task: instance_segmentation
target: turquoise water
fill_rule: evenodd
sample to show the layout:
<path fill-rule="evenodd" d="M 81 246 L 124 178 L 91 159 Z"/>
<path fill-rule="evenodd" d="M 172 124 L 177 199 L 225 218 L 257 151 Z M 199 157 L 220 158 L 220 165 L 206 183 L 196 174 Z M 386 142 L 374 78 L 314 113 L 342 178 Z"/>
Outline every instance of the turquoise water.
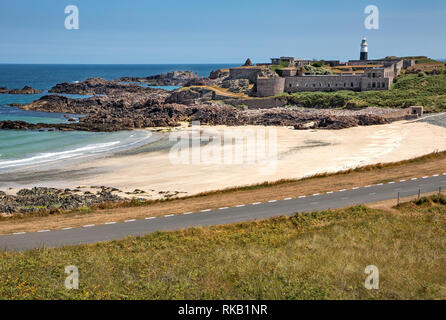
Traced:
<path fill-rule="evenodd" d="M 98 77 L 111 80 L 126 76 L 133 77 L 145 77 L 177 70 L 192 70 L 202 76 L 208 76 L 212 70 L 236 66 L 231 64 L 175 65 L 30 65 L 0 64 L 0 87 L 8 87 L 9 89 L 22 88 L 27 85 L 39 90 L 43 90 L 42 94 L 20 95 L 0 94 L 0 121 L 7 120 L 23 121 L 31 123 L 60 123 L 68 121 L 63 114 L 25 111 L 7 105 L 13 103 L 27 104 L 47 94 L 50 89 L 58 83 L 80 81 L 93 77 Z M 0 130 L 0 171 L 7 172 L 18 168 L 35 166 L 39 167 L 45 164 L 53 165 L 53 162 L 62 162 L 68 160 L 114 153 L 123 151 L 130 152 L 159 139 L 147 131 L 126 131 L 111 133 L 73 132 L 60 132 L 20 131 Z M 76 99 L 90 97 L 81 95 L 62 95 Z M 173 91 L 179 87 L 165 86 L 160 88 Z"/>
<path fill-rule="evenodd" d="M 172 91 L 180 88 L 180 86 L 149 86 L 152 88 L 158 89 L 162 89 Z"/>
<path fill-rule="evenodd" d="M 64 116 L 65 114 L 56 113 L 52 113 L 32 111 L 24 111 L 19 108 L 10 106 L 0 106 L 0 121 L 10 120 L 15 121 L 23 121 L 34 124 L 41 123 L 55 124 L 60 123 L 65 123 L 69 120 Z M 66 114 L 73 118 L 77 119 L 80 117 L 76 115 L 72 115 Z M 1 137 L 1 130 L 0 135 Z"/>
<path fill-rule="evenodd" d="M 52 162 L 63 161 L 98 155 L 102 155 L 130 149 L 138 147 L 156 140 L 154 136 L 150 133 L 145 131 L 125 131 L 110 133 L 80 132 L 68 132 L 52 131 L 44 132 L 26 131 L 2 130 L 0 133 L 0 171 L 22 167 L 33 166 Z"/>

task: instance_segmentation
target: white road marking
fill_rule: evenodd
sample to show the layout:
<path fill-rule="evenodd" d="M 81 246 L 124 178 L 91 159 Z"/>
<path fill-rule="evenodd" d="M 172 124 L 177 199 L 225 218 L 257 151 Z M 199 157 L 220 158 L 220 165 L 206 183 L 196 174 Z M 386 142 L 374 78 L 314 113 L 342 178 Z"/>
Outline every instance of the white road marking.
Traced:
<path fill-rule="evenodd" d="M 187 213 L 183 213 L 183 215 L 189 215 L 193 213 L 191 212 L 185 212 Z"/>
<path fill-rule="evenodd" d="M 167 214 L 169 215 L 164 215 L 164 217 L 171 217 L 175 215 L 172 214 Z"/>
<path fill-rule="evenodd" d="M 204 210 L 199 211 L 201 212 L 208 212 L 212 210 L 210 209 L 206 209 Z"/>
<path fill-rule="evenodd" d="M 49 232 L 51 231 L 49 230 L 41 230 L 37 231 L 38 233 Z"/>
<path fill-rule="evenodd" d="M 329 192 L 326 193 L 328 194 L 333 194 L 334 192 L 333 191 L 329 191 Z"/>
<path fill-rule="evenodd" d="M 247 206 L 243 204 L 244 205 L 239 205 L 235 206 L 238 208 Z"/>
<path fill-rule="evenodd" d="M 125 220 L 126 223 L 131 222 L 133 222 L 137 220 L 135 219 L 128 219 L 130 220 Z"/>
<path fill-rule="evenodd" d="M 414 181 L 419 179 L 418 178 L 413 178 L 410 180 Z"/>
<path fill-rule="evenodd" d="M 17 232 L 13 233 L 13 235 L 19 235 L 26 234 L 26 232 Z"/>
<path fill-rule="evenodd" d="M 395 184 L 395 182 L 391 181 L 393 182 L 389 182 L 388 184 Z"/>
<path fill-rule="evenodd" d="M 320 194 L 321 193 L 316 193 L 311 196 L 319 196 Z"/>
<path fill-rule="evenodd" d="M 383 186 L 383 183 L 379 183 L 379 184 L 376 185 L 378 186 Z"/>
<path fill-rule="evenodd" d="M 271 200 L 267 202 L 272 203 L 277 202 L 277 200 L 276 200 Z"/>
<path fill-rule="evenodd" d="M 368 185 L 363 188 L 370 188 L 371 186 L 372 185 Z"/>
<path fill-rule="evenodd" d="M 286 198 L 283 200 L 287 201 L 293 199 L 291 198 Z"/>
<path fill-rule="evenodd" d="M 252 203 L 252 205 L 257 205 L 262 203 L 260 202 L 256 202 Z"/>
<path fill-rule="evenodd" d="M 300 196 L 298 197 L 299 199 L 306 198 L 305 194 L 304 196 Z"/>
<path fill-rule="evenodd" d="M 356 190 L 360 188 L 359 187 L 356 187 L 352 188 L 352 190 Z"/>
<path fill-rule="evenodd" d="M 225 210 L 229 208 L 227 207 L 221 207 L 223 208 L 219 208 L 219 210 Z"/>
<path fill-rule="evenodd" d="M 105 225 L 109 225 L 116 224 L 116 222 L 109 222 L 105 223 Z"/>
<path fill-rule="evenodd" d="M 440 174 L 436 174 L 431 177 L 438 177 L 439 175 Z"/>
<path fill-rule="evenodd" d="M 422 177 L 422 179 L 426 179 L 430 177 L 427 176 L 423 176 L 425 177 Z"/>
<path fill-rule="evenodd" d="M 339 192 L 343 192 L 348 191 L 346 189 L 343 189 L 339 190 Z"/>
<path fill-rule="evenodd" d="M 85 225 L 82 227 L 87 228 L 92 227 L 96 225 L 92 224 L 90 225 Z"/>
<path fill-rule="evenodd" d="M 152 220 L 156 218 L 157 217 L 149 217 L 145 218 L 145 220 Z"/>
<path fill-rule="evenodd" d="M 400 180 L 400 182 L 406 182 L 408 180 Z"/>
<path fill-rule="evenodd" d="M 60 229 L 64 231 L 66 230 L 70 230 L 74 228 L 71 227 L 68 227 Z"/>

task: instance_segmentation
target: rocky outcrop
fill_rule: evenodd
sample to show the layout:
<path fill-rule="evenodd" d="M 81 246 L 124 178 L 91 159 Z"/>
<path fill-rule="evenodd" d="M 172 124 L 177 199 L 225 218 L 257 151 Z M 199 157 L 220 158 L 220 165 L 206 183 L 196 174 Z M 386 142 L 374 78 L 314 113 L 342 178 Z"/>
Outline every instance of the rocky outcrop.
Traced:
<path fill-rule="evenodd" d="M 225 80 L 221 83 L 223 88 L 228 88 L 230 92 L 239 93 L 249 93 L 250 91 L 250 86 L 249 88 L 250 83 L 248 79 L 239 79 L 235 80 Z"/>
<path fill-rule="evenodd" d="M 197 86 L 211 86 L 215 84 L 215 81 L 212 80 L 208 78 L 196 78 L 189 81 L 185 84 L 184 83 L 184 87 Z"/>
<path fill-rule="evenodd" d="M 26 106 L 28 109 L 46 111 L 52 110 L 57 112 L 83 114 L 79 122 L 59 124 L 30 124 L 19 121 L 0 121 L 0 129 L 63 130 L 109 131 L 128 130 L 136 128 L 178 126 L 181 121 L 199 121 L 204 124 L 215 125 L 265 125 L 292 126 L 298 129 L 318 128 L 333 129 L 338 129 L 361 125 L 376 125 L 390 122 L 383 109 L 375 108 L 356 111 L 344 110 L 312 109 L 302 110 L 282 107 L 278 108 L 253 110 L 214 103 L 212 103 L 215 93 L 209 89 L 198 87 L 192 87 L 188 89 L 175 91 L 164 101 L 154 97 L 130 95 L 125 98 L 121 96 L 115 97 L 97 97 L 79 100 L 56 96 L 46 96 L 31 104 Z M 209 102 L 203 103 L 203 99 Z M 202 101 L 196 104 L 197 100 Z"/>
<path fill-rule="evenodd" d="M 219 69 L 217 70 L 211 71 L 210 74 L 209 79 L 213 80 L 217 79 L 221 79 L 229 77 L 230 71 L 229 73 L 229 69 Z"/>
<path fill-rule="evenodd" d="M 136 84 L 123 84 L 117 81 L 109 81 L 99 78 L 90 78 L 84 81 L 76 83 L 64 83 L 58 84 L 49 90 L 50 93 L 76 94 L 83 95 L 109 95 L 125 93 L 139 93 L 143 94 L 147 92 L 150 92 L 155 89 L 143 87 Z"/>
<path fill-rule="evenodd" d="M 175 103 L 187 105 L 192 105 L 208 101 L 214 100 L 215 96 L 215 92 L 210 89 L 199 87 L 191 87 L 189 88 L 175 91 L 166 99 L 166 103 Z"/>
<path fill-rule="evenodd" d="M 40 187 L 36 187 L 31 189 L 23 189 L 18 191 L 16 195 L 7 195 L 3 192 L 0 192 L 0 213 L 5 213 L 9 214 L 16 213 L 27 213 L 45 211 L 70 210 L 81 207 L 90 207 L 104 203 L 117 202 L 125 200 L 112 193 L 113 189 L 104 187 L 101 187 L 95 195 L 89 192 L 75 192 L 69 189 L 60 189 Z"/>
<path fill-rule="evenodd" d="M 269 125 L 292 126 L 297 129 L 318 128 L 337 129 L 360 125 L 368 125 L 385 123 L 389 122 L 383 109 L 365 109 L 357 111 L 346 110 L 308 109 L 304 110 L 283 107 L 272 108 L 267 104 L 258 110 L 248 107 L 244 104 L 232 106 L 214 102 L 215 100 L 228 99 L 226 93 L 213 90 L 205 86 L 193 86 L 173 91 L 155 89 L 100 79 L 89 79 L 79 83 L 66 83 L 55 86 L 53 91 L 75 93 L 103 93 L 104 95 L 81 99 L 73 99 L 56 95 L 47 95 L 27 105 L 21 106 L 22 109 L 40 111 L 82 115 L 78 122 L 72 121 L 60 124 L 31 124 L 20 121 L 0 121 L 0 129 L 31 130 L 64 130 L 109 131 L 130 130 L 139 128 L 177 126 L 184 121 L 199 121 L 205 124 L 216 125 Z M 243 92 L 249 85 L 248 80 L 243 79 L 225 81 L 225 85 L 232 91 Z"/>
<path fill-rule="evenodd" d="M 140 82 L 145 83 L 151 86 L 182 86 L 191 80 L 198 78 L 198 75 L 192 71 L 174 71 L 164 74 L 156 75 L 143 78 L 129 77 L 123 77 L 117 80 L 121 82 Z"/>
<path fill-rule="evenodd" d="M 0 90 L 0 94 L 38 94 L 42 92 L 41 90 L 37 90 L 31 87 L 27 86 L 26 86 L 21 89 L 14 89 L 8 90 L 8 88 L 6 87 L 1 87 Z"/>

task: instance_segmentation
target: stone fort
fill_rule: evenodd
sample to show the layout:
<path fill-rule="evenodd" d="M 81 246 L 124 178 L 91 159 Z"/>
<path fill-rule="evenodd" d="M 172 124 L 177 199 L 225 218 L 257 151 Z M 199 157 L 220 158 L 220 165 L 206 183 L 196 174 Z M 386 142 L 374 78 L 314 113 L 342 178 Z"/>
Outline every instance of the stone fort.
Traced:
<path fill-rule="evenodd" d="M 361 49 L 360 60 L 351 60 L 347 62 L 342 62 L 335 60 L 324 61 L 325 65 L 329 66 L 332 74 L 325 74 L 321 75 L 309 74 L 305 71 L 305 66 L 313 64 L 316 61 L 298 59 L 291 57 L 272 58 L 270 63 L 259 64 L 255 66 L 243 67 L 239 67 L 230 69 L 230 79 L 247 79 L 256 85 L 257 96 L 262 97 L 273 96 L 284 92 L 321 91 L 326 92 L 344 90 L 362 91 L 375 90 L 388 90 L 396 77 L 400 74 L 402 70 L 414 65 L 416 61 L 409 59 L 401 59 L 389 57 L 381 60 L 368 60 L 368 46 L 365 37 L 361 44 Z M 281 75 L 275 73 L 271 74 L 271 66 L 287 66 L 280 69 Z"/>

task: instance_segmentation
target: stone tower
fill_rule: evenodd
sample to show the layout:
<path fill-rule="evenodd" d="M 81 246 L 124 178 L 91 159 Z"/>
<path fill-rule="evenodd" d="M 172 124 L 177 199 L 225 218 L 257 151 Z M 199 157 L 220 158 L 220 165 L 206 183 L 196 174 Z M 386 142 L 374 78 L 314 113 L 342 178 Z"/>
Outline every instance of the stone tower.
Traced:
<path fill-rule="evenodd" d="M 361 61 L 365 61 L 368 60 L 368 44 L 366 38 L 363 38 L 361 44 L 360 59 Z"/>

